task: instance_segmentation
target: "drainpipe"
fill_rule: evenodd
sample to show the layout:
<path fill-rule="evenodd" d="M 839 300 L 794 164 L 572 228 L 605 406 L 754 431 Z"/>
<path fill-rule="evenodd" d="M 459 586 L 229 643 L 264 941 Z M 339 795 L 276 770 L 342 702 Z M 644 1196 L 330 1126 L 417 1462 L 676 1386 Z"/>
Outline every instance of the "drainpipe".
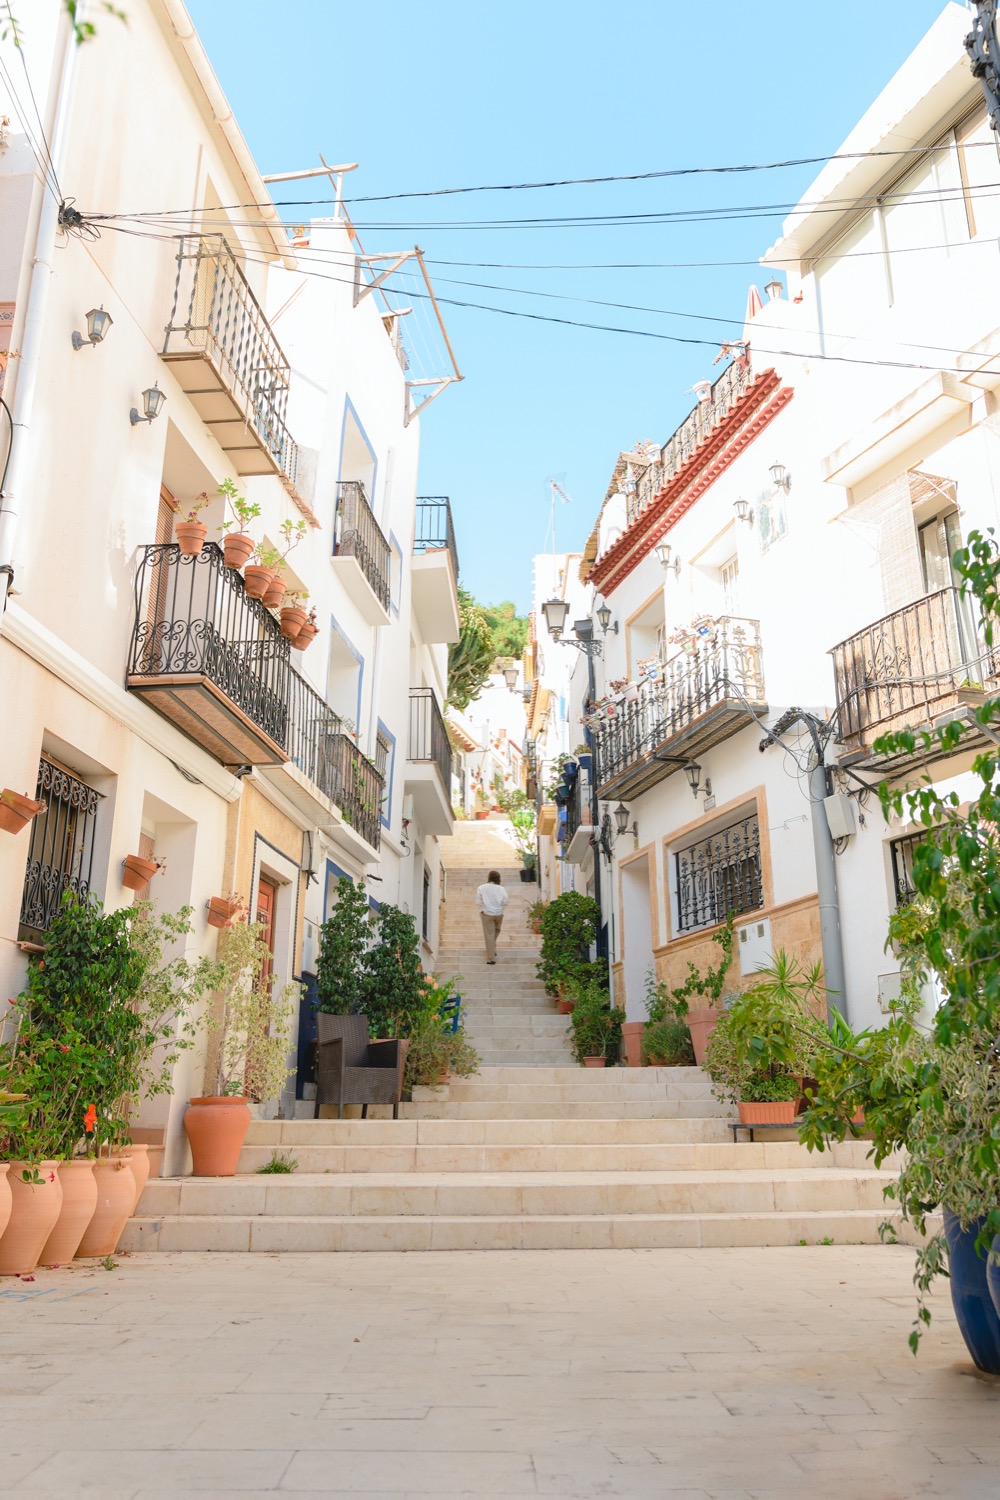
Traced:
<path fill-rule="evenodd" d="M 18 496 L 27 472 L 29 433 L 39 372 L 46 314 L 61 207 L 53 191 L 43 185 L 41 202 L 14 393 L 10 459 L 4 491 L 0 495 L 0 574 L 5 575 L 0 613 L 4 612 L 13 584 L 18 512 Z M 52 160 L 57 174 L 65 163 L 65 147 L 68 138 L 78 50 L 72 26 L 65 21 L 66 39 L 59 79 L 51 146 Z M 80 0 L 75 16 L 78 22 L 84 18 L 85 0 Z"/>
<path fill-rule="evenodd" d="M 846 980 L 840 919 L 835 850 L 823 800 L 829 793 L 828 775 L 819 747 L 814 750 L 814 763 L 810 769 L 809 790 L 817 885 L 821 941 L 828 1015 L 835 1010 L 847 1020 Z"/>

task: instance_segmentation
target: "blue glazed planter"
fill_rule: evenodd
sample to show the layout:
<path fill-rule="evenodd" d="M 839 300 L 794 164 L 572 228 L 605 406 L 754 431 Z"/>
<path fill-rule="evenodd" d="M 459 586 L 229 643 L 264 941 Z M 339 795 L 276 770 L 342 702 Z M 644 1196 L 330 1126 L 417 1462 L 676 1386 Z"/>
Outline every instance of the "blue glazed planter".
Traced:
<path fill-rule="evenodd" d="M 980 1224 L 974 1223 L 968 1231 L 963 1231 L 956 1217 L 946 1209 L 944 1216 L 944 1227 L 949 1249 L 950 1286 L 953 1305 L 960 1330 L 976 1366 L 987 1374 L 1000 1374 L 1000 1318 L 987 1282 L 987 1260 L 976 1253 L 975 1244 Z M 995 1275 L 994 1284 L 1000 1279 Z"/>
<path fill-rule="evenodd" d="M 987 1264 L 987 1281 L 988 1287 L 995 1311 L 1000 1317 L 1000 1234 L 994 1240 L 992 1246 L 992 1254 Z"/>

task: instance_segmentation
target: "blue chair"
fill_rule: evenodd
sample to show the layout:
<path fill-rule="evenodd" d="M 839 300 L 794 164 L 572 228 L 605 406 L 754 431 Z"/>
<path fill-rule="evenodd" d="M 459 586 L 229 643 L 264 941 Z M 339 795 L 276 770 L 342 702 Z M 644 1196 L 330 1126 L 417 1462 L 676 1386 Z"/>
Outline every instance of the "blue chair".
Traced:
<path fill-rule="evenodd" d="M 439 1011 L 439 1015 L 446 1028 L 454 1034 L 458 1032 L 461 1022 L 461 996 L 454 996 L 442 1002 Z"/>

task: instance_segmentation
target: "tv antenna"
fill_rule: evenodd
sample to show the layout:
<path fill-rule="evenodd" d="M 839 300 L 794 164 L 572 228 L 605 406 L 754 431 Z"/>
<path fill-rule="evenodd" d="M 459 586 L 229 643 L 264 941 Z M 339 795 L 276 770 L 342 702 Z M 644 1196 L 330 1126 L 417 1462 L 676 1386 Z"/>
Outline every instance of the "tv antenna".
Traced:
<path fill-rule="evenodd" d="M 564 505 L 572 503 L 571 498 L 556 477 L 550 476 L 546 482 L 550 491 L 550 510 L 548 530 L 546 536 L 546 550 L 555 553 L 556 549 L 556 529 L 555 522 L 557 497 Z M 547 545 L 551 536 L 551 548 Z"/>

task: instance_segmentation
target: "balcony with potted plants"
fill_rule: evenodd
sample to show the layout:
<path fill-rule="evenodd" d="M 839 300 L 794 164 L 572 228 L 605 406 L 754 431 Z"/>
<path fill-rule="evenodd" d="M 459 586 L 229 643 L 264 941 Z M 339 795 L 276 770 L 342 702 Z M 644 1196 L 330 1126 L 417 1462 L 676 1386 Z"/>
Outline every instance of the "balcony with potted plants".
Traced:
<path fill-rule="evenodd" d="M 338 482 L 335 514 L 332 564 L 350 598 L 369 625 L 380 626 L 390 623 L 391 582 L 390 567 L 391 547 L 378 524 L 370 505 L 364 483 L 359 480 Z"/>
<path fill-rule="evenodd" d="M 413 797 L 415 811 L 422 825 L 428 832 L 441 836 L 449 836 L 453 830 L 453 816 L 451 796 L 452 750 L 441 709 L 432 687 L 412 688 L 409 697 L 409 717 L 405 787 L 405 794 Z"/>
<path fill-rule="evenodd" d="M 412 567 L 412 590 L 413 610 L 419 622 L 424 641 L 429 644 L 449 644 L 458 640 L 460 632 L 458 593 L 459 561 L 449 497 L 444 496 L 417 497 Z"/>
<path fill-rule="evenodd" d="M 276 475 L 294 492 L 296 482 L 297 448 L 286 427 L 290 366 L 233 250 L 222 235 L 191 235 L 181 238 L 177 256 L 173 296 L 161 356 L 239 475 Z"/>
<path fill-rule="evenodd" d="M 593 734 L 596 787 L 600 797 L 635 797 L 696 760 L 698 756 L 767 714 L 759 623 L 755 620 L 726 616 L 713 619 L 702 617 L 693 628 L 676 632 L 676 651 L 665 660 L 644 662 L 641 682 L 627 684 L 622 692 L 597 705 L 586 721 Z"/>
<path fill-rule="evenodd" d="M 991 742 L 975 719 L 975 711 L 995 690 L 1000 674 L 1000 658 L 995 647 L 987 646 L 977 628 L 971 605 L 954 585 L 928 595 L 876 621 L 832 648 L 838 710 L 841 763 L 900 774 L 942 758 L 945 752 L 936 737 L 925 745 L 920 735 L 912 751 L 898 749 L 890 756 L 881 755 L 873 748 L 878 737 L 909 727 L 918 730 L 955 722 L 961 731 L 956 750 L 980 749 Z"/>

